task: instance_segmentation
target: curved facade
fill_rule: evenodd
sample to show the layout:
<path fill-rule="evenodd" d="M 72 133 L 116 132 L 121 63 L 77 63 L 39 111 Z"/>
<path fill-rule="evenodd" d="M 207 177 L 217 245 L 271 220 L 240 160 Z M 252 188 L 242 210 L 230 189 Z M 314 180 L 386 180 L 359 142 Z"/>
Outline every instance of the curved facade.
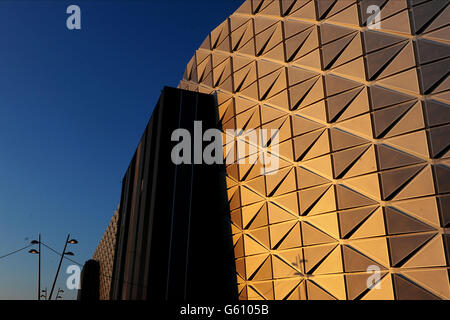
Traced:
<path fill-rule="evenodd" d="M 219 116 L 223 129 L 279 129 L 276 147 L 270 139 L 255 149 L 267 148 L 279 158 L 279 169 L 273 174 L 261 174 L 262 162 L 227 164 L 227 181 L 238 287 L 242 299 L 449 299 L 450 151 L 449 71 L 450 67 L 450 9 L 447 1 L 402 0 L 344 1 L 308 0 L 247 0 L 237 11 L 210 33 L 188 64 L 179 86 L 184 89 L 217 94 Z M 380 9 L 379 20 L 371 18 L 376 7 Z"/>
<path fill-rule="evenodd" d="M 113 271 L 113 267 L 115 255 L 116 242 L 117 232 L 117 226 L 118 214 L 120 206 L 115 212 L 106 229 L 92 257 L 92 259 L 98 262 L 100 267 L 99 272 L 100 272 L 99 287 L 99 300 L 110 300 L 110 296 L 111 286 Z"/>

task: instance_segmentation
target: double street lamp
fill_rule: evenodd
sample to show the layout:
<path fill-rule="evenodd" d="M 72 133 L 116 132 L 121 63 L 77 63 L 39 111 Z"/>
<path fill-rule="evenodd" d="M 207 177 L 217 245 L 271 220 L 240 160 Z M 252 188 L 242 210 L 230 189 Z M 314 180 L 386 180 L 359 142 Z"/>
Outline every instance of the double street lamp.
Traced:
<path fill-rule="evenodd" d="M 64 290 L 63 290 L 59 288 L 58 289 L 56 299 L 56 300 L 60 300 L 61 299 L 62 301 L 62 296 L 59 294 L 64 293 Z"/>
<path fill-rule="evenodd" d="M 33 240 L 29 243 L 33 245 L 38 243 L 38 250 L 34 249 L 29 250 L 29 253 L 34 254 L 38 254 L 38 286 L 37 297 L 39 301 L 42 298 L 47 299 L 47 288 L 41 292 L 41 236 L 39 233 L 38 240 Z M 67 246 L 69 244 L 76 244 L 79 242 L 75 239 L 70 239 L 70 233 L 67 237 L 62 254 L 60 259 L 55 277 L 52 286 L 48 300 L 51 300 L 56 282 L 58 277 L 62 262 L 65 255 L 70 256 L 74 256 L 74 253 L 70 251 L 66 252 Z M 59 288 L 57 294 L 57 298 L 63 299 L 58 294 L 65 292 Z"/>
<path fill-rule="evenodd" d="M 38 284 L 37 299 L 40 300 L 41 300 L 41 288 L 40 290 L 41 284 L 41 236 L 39 233 L 38 238 L 38 240 L 33 240 L 29 243 L 33 244 L 31 245 L 38 244 L 38 250 L 33 249 L 29 250 L 29 253 L 34 254 L 38 254 Z"/>
<path fill-rule="evenodd" d="M 74 253 L 69 251 L 70 252 L 66 252 L 67 246 L 69 244 L 77 244 L 78 242 L 77 240 L 73 239 L 69 240 L 70 238 L 70 233 L 67 237 L 64 247 L 63 252 L 62 252 L 58 267 L 52 286 L 49 297 L 49 300 L 51 300 L 56 282 L 58 277 L 62 262 L 63 259 L 65 255 L 72 256 L 74 256 Z M 58 292 L 59 294 L 59 289 Z"/>
<path fill-rule="evenodd" d="M 44 299 L 45 301 L 47 298 L 47 288 L 42 290 L 41 289 L 41 293 L 40 297 Z"/>

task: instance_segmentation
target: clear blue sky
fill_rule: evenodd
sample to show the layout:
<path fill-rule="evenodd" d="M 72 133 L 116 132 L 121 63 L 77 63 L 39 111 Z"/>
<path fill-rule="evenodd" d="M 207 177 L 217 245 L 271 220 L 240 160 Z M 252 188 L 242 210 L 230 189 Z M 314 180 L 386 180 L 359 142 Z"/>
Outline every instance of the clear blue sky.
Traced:
<path fill-rule="evenodd" d="M 83 263 L 91 257 L 120 199 L 121 180 L 164 85 L 177 86 L 187 63 L 208 33 L 240 6 L 242 0 L 218 0 L 112 1 L 102 0 L 80 1 L 15 1 L 0 1 L 0 256 L 24 246 L 40 232 L 43 242 L 61 251 L 68 232 L 80 242 L 69 249 L 75 253 L 74 259 Z M 0 260 L 0 299 L 36 299 L 37 256 L 22 252 Z M 42 252 L 42 287 L 50 287 L 57 266 L 58 256 L 44 248 Z M 70 32 L 66 27 L 66 7 L 71 4 L 80 5 L 82 13 L 82 30 Z M 64 262 L 57 286 L 65 290 L 64 299 L 76 298 L 76 292 L 65 289 L 65 270 L 72 263 Z"/>

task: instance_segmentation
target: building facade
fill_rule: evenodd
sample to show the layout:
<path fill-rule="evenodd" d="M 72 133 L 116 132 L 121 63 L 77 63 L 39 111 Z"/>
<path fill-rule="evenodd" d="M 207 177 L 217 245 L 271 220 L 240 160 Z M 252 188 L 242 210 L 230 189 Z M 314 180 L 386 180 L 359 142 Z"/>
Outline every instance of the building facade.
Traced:
<path fill-rule="evenodd" d="M 246 0 L 240 8 L 208 35 L 187 66 L 180 88 L 217 95 L 218 111 L 223 131 L 230 129 L 279 129 L 276 145 L 270 141 L 254 146 L 257 150 L 268 149 L 279 158 L 279 170 L 272 174 L 261 174 L 262 163 L 256 159 L 251 165 L 227 164 L 227 185 L 239 299 L 449 299 L 450 221 L 450 83 L 448 77 L 450 69 L 449 1 L 405 0 L 345 0 L 341 1 L 309 0 Z"/>
<path fill-rule="evenodd" d="M 100 300 L 110 300 L 110 292 L 114 261 L 116 244 L 117 228 L 118 213 L 120 206 L 115 212 L 93 255 L 92 259 L 98 261 L 100 266 L 99 273 L 100 271 L 99 296 Z"/>

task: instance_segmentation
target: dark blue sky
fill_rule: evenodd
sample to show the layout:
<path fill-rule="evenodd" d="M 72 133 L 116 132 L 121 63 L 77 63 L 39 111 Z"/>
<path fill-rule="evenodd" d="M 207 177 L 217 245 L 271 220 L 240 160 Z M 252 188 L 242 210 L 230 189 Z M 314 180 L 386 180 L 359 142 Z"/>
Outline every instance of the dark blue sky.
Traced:
<path fill-rule="evenodd" d="M 120 199 L 121 180 L 164 85 L 177 86 L 187 63 L 208 33 L 240 6 L 241 0 L 220 0 L 112 1 L 102 0 L 80 1 L 0 1 L 0 256 L 24 246 L 40 232 L 43 242 L 61 251 L 68 232 L 80 242 L 71 248 L 77 261 L 83 262 L 90 258 L 108 223 Z M 37 256 L 22 252 L 0 260 L 0 299 L 36 299 Z M 43 248 L 42 287 L 50 287 L 57 266 L 58 256 Z M 82 30 L 71 31 L 66 28 L 66 7 L 71 4 L 79 5 L 82 12 Z M 72 263 L 64 262 L 57 287 L 64 288 L 66 299 L 74 298 L 77 294 L 65 289 L 66 268 Z"/>

